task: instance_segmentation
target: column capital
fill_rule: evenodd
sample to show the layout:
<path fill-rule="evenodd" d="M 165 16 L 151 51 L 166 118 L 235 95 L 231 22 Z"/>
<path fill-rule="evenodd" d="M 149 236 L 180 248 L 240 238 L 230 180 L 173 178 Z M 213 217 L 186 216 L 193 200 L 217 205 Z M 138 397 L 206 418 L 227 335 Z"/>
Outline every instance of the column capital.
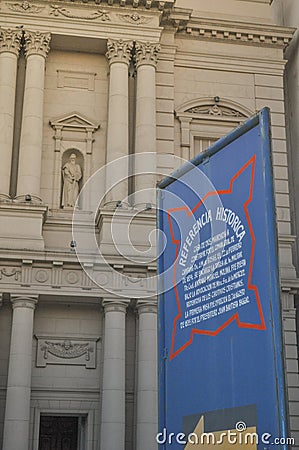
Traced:
<path fill-rule="evenodd" d="M 50 49 L 50 45 L 49 45 L 51 38 L 51 33 L 42 33 L 38 31 L 32 31 L 26 30 L 24 34 L 25 40 L 25 53 L 27 58 L 31 55 L 36 54 L 41 56 L 46 57 Z"/>
<path fill-rule="evenodd" d="M 136 68 L 138 69 L 139 66 L 144 65 L 150 65 L 154 67 L 156 67 L 157 63 L 158 54 L 161 48 L 160 44 L 156 43 L 145 42 L 141 42 L 137 41 L 135 45 L 136 52 L 135 54 L 135 58 Z"/>
<path fill-rule="evenodd" d="M 19 295 L 11 295 L 11 299 L 12 307 L 13 309 L 20 308 L 27 308 L 32 309 L 34 310 L 37 304 L 38 300 L 38 295 L 32 295 L 28 296 L 24 295 L 25 296 Z"/>
<path fill-rule="evenodd" d="M 109 39 L 107 43 L 107 49 L 106 56 L 108 60 L 110 65 L 115 62 L 120 62 L 124 63 L 128 65 L 130 64 L 131 57 L 131 53 L 133 46 L 133 41 L 127 41 L 122 39 L 118 40 L 113 40 Z"/>
<path fill-rule="evenodd" d="M 104 309 L 104 313 L 106 314 L 108 312 L 121 312 L 126 313 L 126 310 L 128 306 L 128 303 L 124 301 L 116 299 L 105 299 L 104 301 L 103 299 L 102 305 Z"/>
<path fill-rule="evenodd" d="M 12 53 L 18 56 L 21 45 L 22 32 L 21 30 L 13 29 L 9 29 L 11 28 L 6 29 L 0 28 L 0 53 L 7 52 Z"/>
<path fill-rule="evenodd" d="M 138 315 L 145 313 L 152 313 L 157 314 L 157 302 L 156 302 L 153 300 L 146 301 L 144 300 L 139 300 L 136 305 L 136 310 L 137 308 Z"/>

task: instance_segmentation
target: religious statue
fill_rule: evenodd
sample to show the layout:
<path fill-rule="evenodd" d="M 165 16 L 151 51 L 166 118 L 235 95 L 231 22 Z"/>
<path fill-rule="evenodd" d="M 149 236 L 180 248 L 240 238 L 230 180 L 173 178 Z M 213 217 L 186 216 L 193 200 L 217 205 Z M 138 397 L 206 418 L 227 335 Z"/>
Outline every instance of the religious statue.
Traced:
<path fill-rule="evenodd" d="M 63 183 L 62 206 L 63 208 L 67 208 L 74 207 L 79 193 L 79 181 L 82 177 L 82 173 L 80 165 L 76 163 L 76 154 L 71 154 L 68 162 L 64 164 L 62 168 L 63 176 Z"/>

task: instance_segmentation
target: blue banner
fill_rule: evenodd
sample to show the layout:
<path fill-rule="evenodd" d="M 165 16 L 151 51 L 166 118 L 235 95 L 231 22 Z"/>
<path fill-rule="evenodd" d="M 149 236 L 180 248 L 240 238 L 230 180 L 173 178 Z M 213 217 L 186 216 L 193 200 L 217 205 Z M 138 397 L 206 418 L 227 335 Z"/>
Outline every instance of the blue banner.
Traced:
<path fill-rule="evenodd" d="M 231 448 L 248 449 L 288 448 L 285 405 L 284 370 L 283 366 L 276 229 L 271 154 L 269 112 L 266 108 L 215 144 L 172 176 L 159 185 L 159 229 L 165 234 L 160 238 L 159 277 L 159 433 L 157 437 L 161 449 Z"/>

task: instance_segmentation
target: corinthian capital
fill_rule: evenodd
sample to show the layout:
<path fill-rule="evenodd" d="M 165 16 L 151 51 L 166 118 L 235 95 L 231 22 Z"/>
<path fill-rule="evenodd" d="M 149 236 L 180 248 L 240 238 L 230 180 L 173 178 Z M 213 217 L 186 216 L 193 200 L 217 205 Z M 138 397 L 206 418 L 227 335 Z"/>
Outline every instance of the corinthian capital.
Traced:
<path fill-rule="evenodd" d="M 108 52 L 107 50 L 106 55 L 110 65 L 114 62 L 123 62 L 129 65 L 131 58 L 131 53 L 133 46 L 133 41 L 126 41 L 121 39 L 119 40 L 113 40 L 109 39 L 107 45 Z"/>
<path fill-rule="evenodd" d="M 26 57 L 27 57 L 33 54 L 37 54 L 43 56 L 45 59 L 50 49 L 49 43 L 50 43 L 51 38 L 51 34 L 49 33 L 42 33 L 38 31 L 35 32 L 26 30 L 24 35 L 25 39 L 25 51 Z"/>
<path fill-rule="evenodd" d="M 4 52 L 8 52 L 16 54 L 18 56 L 21 44 L 22 32 L 21 30 L 13 30 L 9 28 L 7 29 L 0 28 L 0 53 Z"/>
<path fill-rule="evenodd" d="M 149 65 L 156 67 L 158 54 L 161 48 L 159 44 L 147 42 L 147 43 L 140 42 L 136 42 L 135 46 L 136 50 L 135 57 L 136 67 L 138 68 L 139 66 L 144 64 Z"/>

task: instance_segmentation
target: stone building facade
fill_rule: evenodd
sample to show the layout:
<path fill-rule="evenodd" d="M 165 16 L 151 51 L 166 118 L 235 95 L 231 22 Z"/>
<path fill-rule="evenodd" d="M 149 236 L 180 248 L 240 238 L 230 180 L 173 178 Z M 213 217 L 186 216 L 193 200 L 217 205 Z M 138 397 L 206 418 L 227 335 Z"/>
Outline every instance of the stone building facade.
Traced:
<path fill-rule="evenodd" d="M 286 140 L 283 80 L 285 65 L 284 52 L 293 37 L 294 29 L 274 25 L 268 0 L 84 0 L 51 2 L 7 0 L 1 3 L 0 16 L 0 231 L 0 278 L 2 297 L 0 316 L 0 438 L 3 450 L 42 450 L 65 440 L 72 450 L 154 450 L 157 427 L 157 360 L 156 349 L 157 317 L 155 249 L 147 239 L 155 226 L 155 182 L 176 169 L 181 158 L 189 159 L 263 107 L 270 106 L 272 113 L 273 159 L 279 240 L 281 283 L 290 432 L 299 446 L 299 388 L 294 296 L 298 283 L 292 252 L 296 239 L 292 232 Z M 90 192 L 82 187 L 96 172 L 100 175 Z M 101 192 L 104 196 L 95 212 L 93 198 Z M 75 210 L 73 204 L 78 191 L 81 198 Z M 102 258 L 98 258 L 93 243 L 98 245 Z M 91 222 L 94 240 L 89 240 Z M 126 156 L 139 155 L 135 162 Z"/>

